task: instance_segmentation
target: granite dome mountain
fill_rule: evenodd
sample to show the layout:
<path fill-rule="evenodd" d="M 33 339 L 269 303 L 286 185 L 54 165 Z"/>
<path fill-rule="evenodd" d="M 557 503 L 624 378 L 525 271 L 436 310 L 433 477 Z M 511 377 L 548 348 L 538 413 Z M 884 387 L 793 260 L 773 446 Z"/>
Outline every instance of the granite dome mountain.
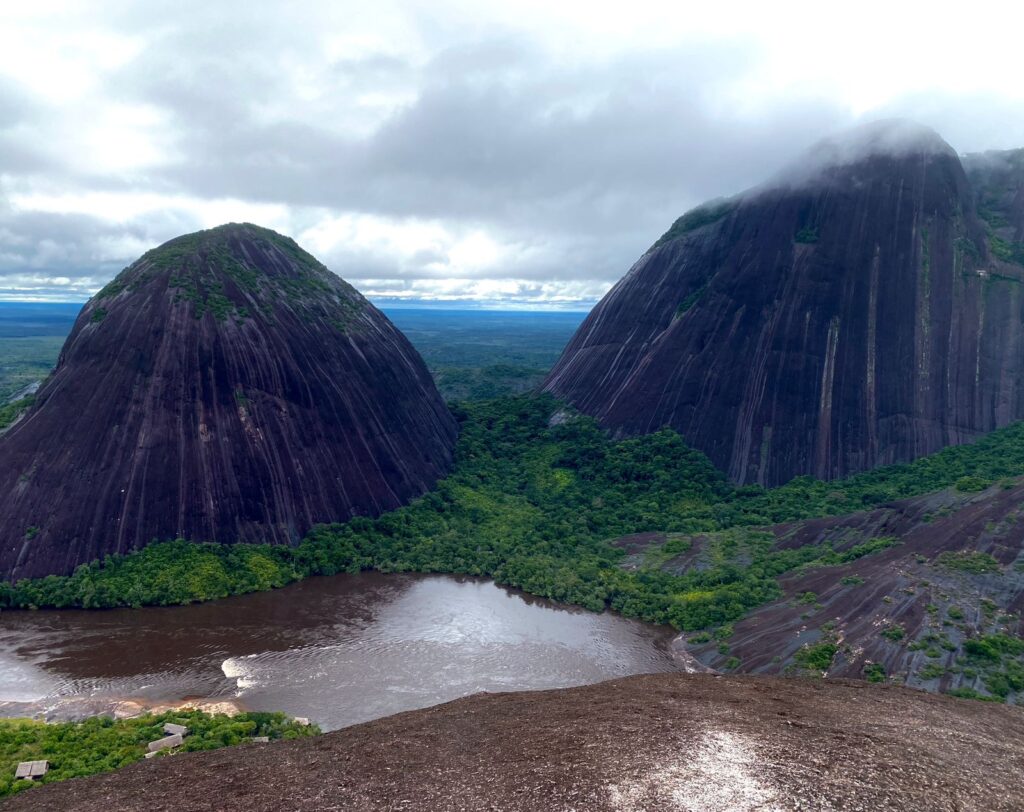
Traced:
<path fill-rule="evenodd" d="M 69 572 L 81 563 L 136 549 L 155 539 L 183 537 L 198 541 L 294 543 L 312 524 L 389 511 L 428 491 L 450 467 L 457 428 L 418 353 L 382 313 L 290 239 L 250 224 L 232 224 L 174 239 L 142 256 L 86 304 L 63 348 L 56 369 L 39 390 L 34 407 L 0 439 L 0 573 L 9 578 Z"/>
<path fill-rule="evenodd" d="M 546 389 L 595 417 L 618 436 L 639 435 L 670 425 L 738 483 L 780 484 L 800 474 L 832 479 L 885 464 L 912 460 L 952 444 L 965 443 L 1024 415 L 1024 150 L 961 158 L 933 131 L 901 120 L 867 126 L 819 144 L 794 166 L 766 184 L 734 197 L 704 204 L 680 217 L 589 314 L 544 384 Z"/>

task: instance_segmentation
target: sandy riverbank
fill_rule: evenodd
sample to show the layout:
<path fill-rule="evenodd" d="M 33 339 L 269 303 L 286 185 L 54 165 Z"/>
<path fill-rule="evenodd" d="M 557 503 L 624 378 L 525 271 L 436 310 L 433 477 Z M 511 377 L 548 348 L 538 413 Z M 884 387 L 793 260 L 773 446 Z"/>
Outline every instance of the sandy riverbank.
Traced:
<path fill-rule="evenodd" d="M 228 697 L 205 698 L 197 697 L 187 697 L 179 699 L 155 700 L 137 697 L 114 698 L 80 697 L 69 696 L 32 702 L 0 702 L 0 716 L 9 717 L 33 718 L 53 722 L 74 721 L 93 716 L 107 715 L 117 719 L 134 718 L 148 713 L 157 714 L 180 709 L 194 709 L 210 714 L 223 714 L 231 716 L 248 710 L 241 701 Z"/>

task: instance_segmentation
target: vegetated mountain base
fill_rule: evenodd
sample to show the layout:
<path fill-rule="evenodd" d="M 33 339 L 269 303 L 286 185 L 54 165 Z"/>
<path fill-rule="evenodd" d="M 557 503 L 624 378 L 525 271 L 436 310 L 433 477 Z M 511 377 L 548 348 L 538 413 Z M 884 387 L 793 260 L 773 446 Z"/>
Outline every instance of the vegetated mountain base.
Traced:
<path fill-rule="evenodd" d="M 742 528 L 695 536 L 655 534 L 618 540 L 637 567 L 654 559 L 664 571 L 675 572 L 703 566 L 721 556 L 740 557 L 759 547 L 778 548 L 823 547 L 833 552 L 781 576 L 782 595 L 733 624 L 688 636 L 689 652 L 713 669 L 774 674 L 802 674 L 865 678 L 873 682 L 893 681 L 965 697 L 1002 700 L 1024 696 L 1024 642 L 1020 615 L 1024 607 L 1024 485 L 1018 480 L 977 493 L 945 490 L 856 514 L 780 525 L 764 529 Z"/>
<path fill-rule="evenodd" d="M 251 541 L 293 544 L 315 523 L 379 514 L 426 492 L 450 467 L 456 428 L 423 363 L 405 337 L 361 295 L 288 238 L 257 226 L 233 224 L 177 238 L 145 254 L 101 290 L 81 311 L 53 373 L 39 389 L 31 406 L 0 435 L 0 575 L 14 577 L 69 573 L 81 563 L 178 536 L 228 543 Z"/>
<path fill-rule="evenodd" d="M 618 436 L 636 436 L 670 425 L 737 482 L 775 486 L 803 474 L 831 480 L 881 465 L 909 461 L 949 445 L 968 442 L 1024 416 L 1024 379 L 1019 374 L 1024 334 L 1024 150 L 960 158 L 935 132 L 904 122 L 880 122 L 822 143 L 777 178 L 728 200 L 709 202 L 685 214 L 647 251 L 587 317 L 547 379 L 545 388 L 596 418 Z"/>
<path fill-rule="evenodd" d="M 1024 476 L 1024 424 L 1015 424 L 968 446 L 951 447 L 910 464 L 883 468 L 829 484 L 802 477 L 776 490 L 735 486 L 672 431 L 613 442 L 592 419 L 568 412 L 549 396 L 511 398 L 462 405 L 455 470 L 436 490 L 404 508 L 378 517 L 315 528 L 297 547 L 169 543 L 81 567 L 74 575 L 0 584 L 0 607 L 87 607 L 183 603 L 280 586 L 306 576 L 360 570 L 446 572 L 485 576 L 540 596 L 696 632 L 705 629 L 714 649 L 696 647 L 696 656 L 718 668 L 821 672 L 841 665 L 841 673 L 906 681 L 936 690 L 968 689 L 985 697 L 1016 699 L 1024 666 L 1020 619 L 1021 532 L 1015 519 L 1024 491 L 1011 477 Z M 794 624 L 752 629 L 750 642 L 741 646 L 742 619 L 751 609 L 776 606 Z M 928 677 L 934 670 L 933 646 L 948 672 L 945 680 Z M 775 524 L 842 515 L 847 517 L 778 528 Z M 901 638 L 888 625 L 904 627 Z M 954 605 L 965 617 L 949 616 Z"/>
<path fill-rule="evenodd" d="M 105 716 L 93 717 L 80 722 L 50 723 L 25 719 L 0 719 L 0 797 L 38 786 L 117 769 L 144 759 L 148 743 L 163 738 L 163 724 L 170 723 L 187 727 L 188 733 L 177 752 L 204 751 L 251 741 L 255 737 L 266 737 L 271 740 L 290 739 L 320 734 L 317 725 L 302 725 L 280 713 L 246 712 L 231 716 L 186 709 L 119 720 Z M 48 760 L 50 769 L 38 783 L 14 779 L 17 763 L 32 760 Z M 170 751 L 162 751 L 159 759 L 171 755 Z"/>
<path fill-rule="evenodd" d="M 967 812 L 1006 812 L 1024 807 L 1024 714 L 1020 709 L 962 701 L 901 688 L 853 682 L 699 675 L 647 675 L 565 690 L 475 696 L 301 740 L 180 755 L 131 766 L 114 773 L 44 787 L 20 794 L 7 803 L 11 812 L 75 808 L 79 812 L 202 810 L 431 810 L 491 809 L 531 811 L 658 812 L 710 809 L 842 810 L 958 809 Z"/>

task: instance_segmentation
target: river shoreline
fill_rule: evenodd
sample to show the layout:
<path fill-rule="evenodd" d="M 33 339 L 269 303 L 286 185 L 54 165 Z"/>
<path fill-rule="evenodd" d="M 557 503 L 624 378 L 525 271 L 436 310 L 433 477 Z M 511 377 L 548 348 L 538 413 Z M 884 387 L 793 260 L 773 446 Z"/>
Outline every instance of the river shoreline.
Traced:
<path fill-rule="evenodd" d="M 206 697 L 188 697 L 177 700 L 156 701 L 140 697 L 108 698 L 62 697 L 54 705 L 45 701 L 31 702 L 0 701 L 0 718 L 10 719 L 25 718 L 51 723 L 76 722 L 99 716 L 107 716 L 116 720 L 136 718 L 147 715 L 155 715 L 178 710 L 195 710 L 211 715 L 235 716 L 250 709 L 239 699 Z"/>
<path fill-rule="evenodd" d="M 329 730 L 478 693 L 570 687 L 631 674 L 699 670 L 672 629 L 554 603 L 477 578 L 425 575 L 365 573 L 308 579 L 281 589 L 186 606 L 145 609 L 49 610 L 8 615 L 0 629 L 0 715 L 41 717 L 64 721 L 103 714 L 123 717 L 189 705 L 214 713 L 231 710 L 276 711 L 311 719 Z"/>

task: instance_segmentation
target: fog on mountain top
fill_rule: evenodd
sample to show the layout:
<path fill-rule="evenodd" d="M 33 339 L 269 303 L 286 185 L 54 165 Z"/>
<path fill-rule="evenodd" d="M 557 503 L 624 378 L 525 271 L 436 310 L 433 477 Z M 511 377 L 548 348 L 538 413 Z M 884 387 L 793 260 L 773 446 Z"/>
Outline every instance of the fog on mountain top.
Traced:
<path fill-rule="evenodd" d="M 675 217 L 700 202 L 751 187 L 800 156 L 813 142 L 859 122 L 901 115 L 935 127 L 959 152 L 1004 149 L 1024 143 L 1024 116 L 1015 77 L 1013 24 L 991 25 L 975 4 L 972 15 L 914 14 L 893 5 L 869 4 L 854 16 L 837 6 L 790 14 L 748 3 L 740 8 L 600 7 L 435 3 L 429 14 L 403 0 L 370 10 L 343 3 L 307 3 L 299 16 L 288 3 L 260 3 L 260 14 L 239 3 L 186 3 L 90 9 L 70 2 L 10 11 L 0 39 L 0 298 L 85 300 L 134 257 L 172 237 L 226 222 L 258 222 L 295 237 L 373 297 L 408 300 L 489 300 L 524 306 L 591 305 Z M 1004 7 L 990 17 L 1007 20 Z"/>

